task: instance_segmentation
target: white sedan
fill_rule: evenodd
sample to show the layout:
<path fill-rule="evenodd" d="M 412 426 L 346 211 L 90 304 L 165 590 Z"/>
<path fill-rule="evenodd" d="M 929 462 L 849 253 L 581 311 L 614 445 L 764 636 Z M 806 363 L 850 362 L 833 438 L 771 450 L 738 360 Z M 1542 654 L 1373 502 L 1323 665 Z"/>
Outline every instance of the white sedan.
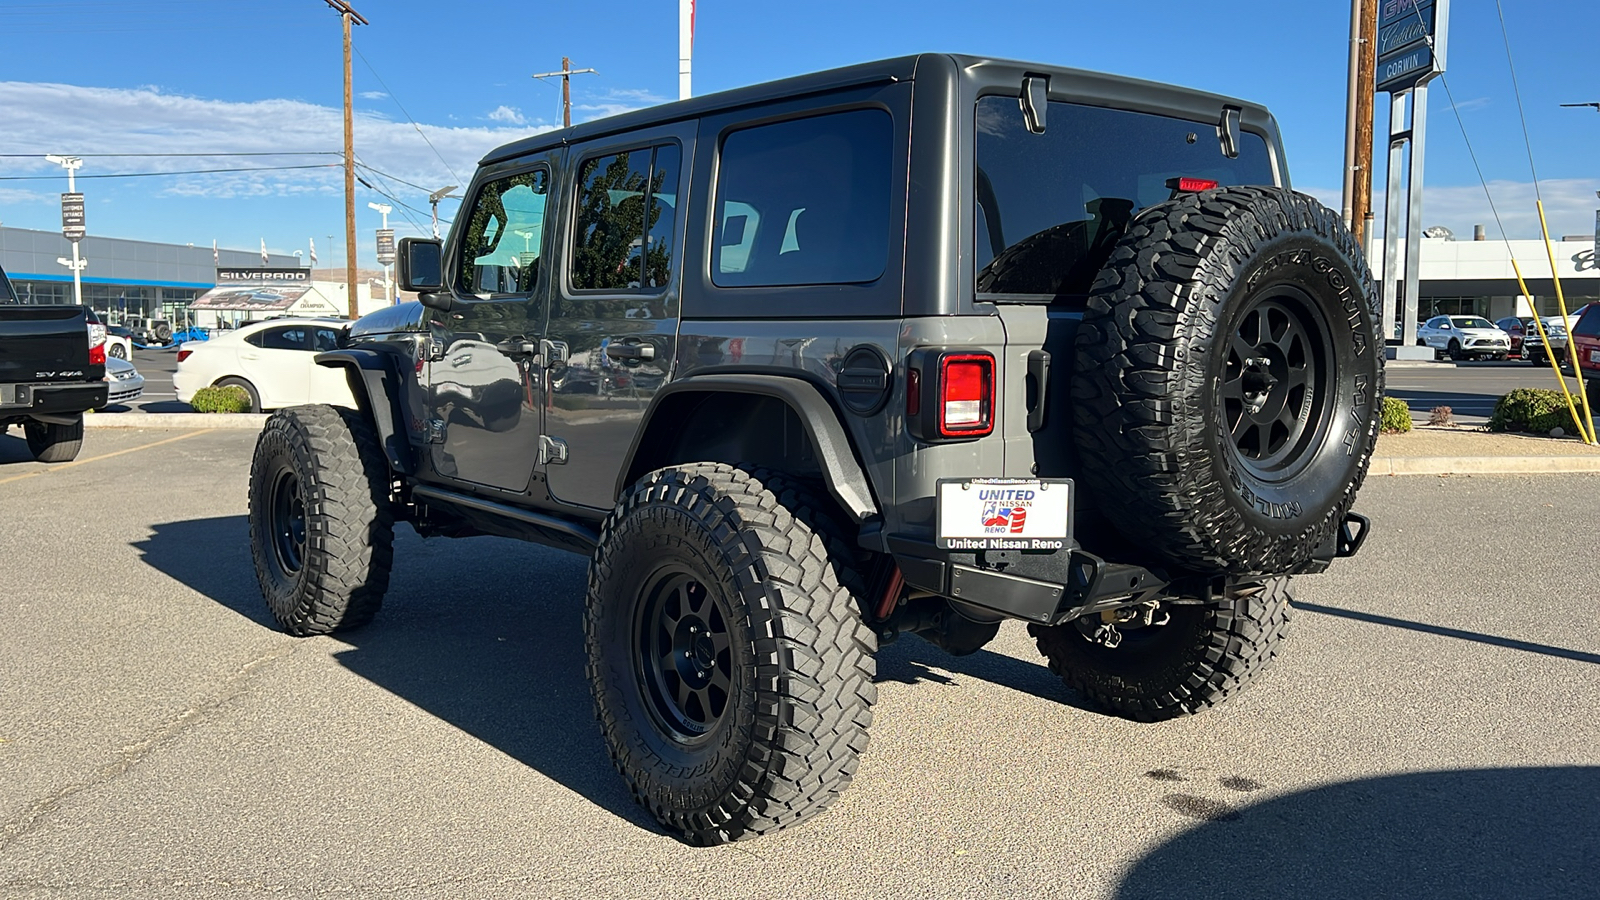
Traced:
<path fill-rule="evenodd" d="M 1451 359 L 1457 360 L 1468 357 L 1505 359 L 1510 351 L 1511 336 L 1482 317 L 1469 315 L 1443 315 L 1433 317 L 1417 328 L 1418 343 L 1447 353 Z"/>
<path fill-rule="evenodd" d="M 185 343 L 178 352 L 178 368 L 172 379 L 178 399 L 187 404 L 201 387 L 235 385 L 244 388 L 251 398 L 251 411 L 261 411 L 311 403 L 356 407 L 343 369 L 318 366 L 313 359 L 318 352 L 336 349 L 349 323 L 341 320 L 285 318 L 256 323 L 211 337 L 209 341 Z"/>

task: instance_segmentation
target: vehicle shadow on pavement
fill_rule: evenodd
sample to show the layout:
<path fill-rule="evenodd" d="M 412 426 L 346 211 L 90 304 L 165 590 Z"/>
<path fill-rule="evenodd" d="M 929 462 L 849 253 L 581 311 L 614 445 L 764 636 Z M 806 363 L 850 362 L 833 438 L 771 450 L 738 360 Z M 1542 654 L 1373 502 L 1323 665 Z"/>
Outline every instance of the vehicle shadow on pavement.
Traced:
<path fill-rule="evenodd" d="M 34 456 L 28 447 L 20 428 L 12 432 L 8 431 L 0 432 L 0 464 L 23 462 L 34 462 Z"/>
<path fill-rule="evenodd" d="M 957 685 L 962 677 L 973 678 L 1051 702 L 1085 710 L 1092 710 L 1048 668 L 1041 656 L 1038 662 L 1020 660 L 1004 654 L 982 649 L 965 656 L 953 656 L 920 638 L 907 634 L 880 648 L 877 657 L 876 683 L 895 682 L 907 684 L 929 683 L 948 686 Z"/>
<path fill-rule="evenodd" d="M 581 623 L 586 561 L 576 556 L 499 538 L 424 542 L 404 525 L 396 531 L 394 570 L 384 606 L 372 624 L 331 638 L 347 646 L 332 653 L 337 662 L 355 674 L 526 765 L 634 825 L 660 833 L 653 820 L 636 805 L 610 763 L 597 729 L 584 668 L 584 640 Z M 136 545 L 150 565 L 267 629 L 279 630 L 260 595 L 250 560 L 246 517 L 236 516 L 155 525 L 150 538 Z"/>
<path fill-rule="evenodd" d="M 154 524 L 150 537 L 133 545 L 142 555 L 143 562 L 249 620 L 268 628 L 277 628 L 263 601 L 250 559 L 248 522 L 245 515 Z"/>
<path fill-rule="evenodd" d="M 1425 771 L 1340 783 L 1287 795 L 1237 808 L 1190 792 L 1210 791 L 1209 786 L 1175 784 L 1163 803 L 1204 822 L 1164 843 L 1133 864 L 1115 896 L 1119 898 L 1317 898 L 1600 897 L 1600 875 L 1593 862 L 1600 854 L 1600 830 L 1593 827 L 1600 804 L 1600 766 Z"/>

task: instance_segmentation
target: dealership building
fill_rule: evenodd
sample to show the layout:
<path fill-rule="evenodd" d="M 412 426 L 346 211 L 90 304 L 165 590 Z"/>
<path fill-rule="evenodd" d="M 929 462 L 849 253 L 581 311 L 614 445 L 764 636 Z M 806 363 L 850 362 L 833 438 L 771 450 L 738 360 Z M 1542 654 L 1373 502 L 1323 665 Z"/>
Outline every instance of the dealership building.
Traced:
<path fill-rule="evenodd" d="M 258 251 L 220 249 L 94 236 L 82 238 L 78 251 L 88 264 L 81 276 L 83 303 L 105 314 L 112 325 L 137 316 L 208 327 L 228 327 L 250 319 L 274 315 L 343 316 L 348 309 L 346 284 L 312 280 L 312 271 L 293 255 L 268 254 L 265 263 Z M 70 269 L 56 260 L 72 257 L 71 243 L 59 232 L 0 227 L 0 261 L 22 303 L 73 304 L 73 281 Z M 366 281 L 357 284 L 359 310 L 364 313 L 383 303 L 381 287 L 375 295 Z"/>
<path fill-rule="evenodd" d="M 1494 321 L 1508 316 L 1558 315 L 1558 304 L 1549 253 L 1543 240 L 1470 240 L 1425 238 L 1421 241 L 1418 320 L 1425 321 L 1435 315 L 1478 315 Z M 1556 270 L 1569 312 L 1600 298 L 1600 272 L 1596 259 L 1596 237 L 1586 235 L 1565 237 L 1552 242 Z M 1383 249 L 1380 241 L 1373 240 L 1368 262 L 1377 278 L 1383 278 Z M 1526 297 L 1519 286 L 1512 264 L 1513 257 L 1522 274 L 1527 293 Z"/>
<path fill-rule="evenodd" d="M 207 327 L 228 326 L 269 315 L 343 315 L 349 309 L 343 281 L 317 281 L 296 256 L 270 254 L 264 263 L 259 252 L 178 245 L 92 236 L 82 239 L 79 252 L 89 261 L 81 282 L 85 302 L 117 323 L 128 317 L 142 316 Z M 1477 314 L 1492 320 L 1513 315 L 1556 314 L 1555 286 L 1544 242 L 1529 240 L 1499 241 L 1426 238 L 1421 243 L 1419 319 L 1441 314 Z M 71 257 L 71 245 L 59 232 L 0 227 L 0 261 L 24 303 L 72 303 L 71 271 L 56 260 Z M 1570 311 L 1600 297 L 1600 277 L 1594 237 L 1563 237 L 1554 244 L 1556 267 Z M 382 288 L 373 291 L 371 280 L 357 283 L 359 309 L 363 314 L 384 304 Z M 1369 262 L 1376 277 L 1383 278 L 1382 241 L 1372 240 Z M 1523 297 L 1510 264 L 1514 253 L 1531 296 Z M 253 292 L 239 289 L 253 284 L 263 289 Z M 286 279 L 284 273 L 297 271 L 305 275 Z M 269 273 L 255 280 L 242 273 Z"/>

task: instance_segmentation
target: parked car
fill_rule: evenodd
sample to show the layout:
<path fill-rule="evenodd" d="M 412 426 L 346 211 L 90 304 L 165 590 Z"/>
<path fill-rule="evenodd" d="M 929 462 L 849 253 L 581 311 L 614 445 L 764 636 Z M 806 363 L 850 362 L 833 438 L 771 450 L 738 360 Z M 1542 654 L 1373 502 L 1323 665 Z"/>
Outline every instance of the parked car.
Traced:
<path fill-rule="evenodd" d="M 352 407 L 356 406 L 342 371 L 315 365 L 315 354 L 338 348 L 350 323 L 339 319 L 285 319 L 250 325 L 203 342 L 190 342 L 180 346 L 173 382 L 178 400 L 189 403 L 197 390 L 212 385 L 240 385 L 249 395 L 253 412 L 311 403 Z"/>
<path fill-rule="evenodd" d="M 106 326 L 106 351 L 108 358 L 127 360 L 132 359 L 133 336 L 130 330 L 122 326 Z"/>
<path fill-rule="evenodd" d="M 83 436 L 83 412 L 104 406 L 109 388 L 104 381 L 106 360 L 105 329 L 91 308 L 75 305 L 20 305 L 3 269 L 0 269 L 0 434 L 12 425 L 22 425 L 29 449 L 40 462 L 63 462 L 72 460 L 80 450 Z"/>
<path fill-rule="evenodd" d="M 132 363 L 117 357 L 107 357 L 105 380 L 109 386 L 108 391 L 107 405 L 126 403 L 138 399 L 142 394 L 145 380 Z"/>
<path fill-rule="evenodd" d="M 1570 339 L 1576 364 L 1575 372 L 1586 383 L 1591 405 L 1600 405 L 1600 302 L 1589 304 L 1580 311 L 1576 323 L 1570 332 Z"/>
<path fill-rule="evenodd" d="M 1521 317 L 1513 316 L 1503 318 L 1495 321 L 1495 326 L 1506 332 L 1510 338 L 1510 352 L 1515 355 L 1521 352 L 1523 347 L 1525 334 L 1537 336 L 1537 332 L 1534 330 L 1532 317 Z"/>
<path fill-rule="evenodd" d="M 1510 336 L 1483 317 L 1467 315 L 1441 315 L 1429 319 L 1418 328 L 1418 345 L 1433 347 L 1436 352 L 1444 352 L 1453 360 L 1473 358 L 1505 359 L 1510 351 Z"/>
<path fill-rule="evenodd" d="M 1550 351 L 1558 363 L 1564 363 L 1567 355 L 1569 322 L 1558 315 L 1539 318 L 1551 350 Z M 1548 360 L 1537 328 L 1530 324 L 1525 336 L 1522 357 L 1533 365 L 1544 365 Z M 1570 318 L 1574 325 L 1578 317 L 1574 316 Z"/>
<path fill-rule="evenodd" d="M 285 631 L 302 636 L 360 627 L 381 611 L 399 521 L 427 539 L 489 534 L 548 544 L 588 558 L 584 664 L 608 755 L 637 798 L 668 831 L 702 846 L 773 833 L 818 813 L 849 785 L 872 720 L 877 645 L 913 633 L 956 656 L 979 651 L 1008 619 L 1026 622 L 1043 658 L 1088 705 L 1138 721 L 1178 718 L 1226 702 L 1279 654 L 1292 609 L 1290 583 L 1357 552 L 1370 527 L 1351 510 L 1378 436 L 1382 359 L 1374 280 L 1338 213 L 1289 188 L 1283 147 L 1269 111 L 1236 98 L 1047 65 L 926 53 L 708 95 L 541 134 L 490 151 L 470 183 L 448 242 L 404 238 L 398 249 L 398 283 L 420 299 L 361 318 L 319 364 L 347 371 L 361 407 L 296 406 L 271 415 L 258 437 L 249 475 L 250 552 L 267 608 Z M 475 555 L 436 552 L 426 564 L 473 591 Z"/>

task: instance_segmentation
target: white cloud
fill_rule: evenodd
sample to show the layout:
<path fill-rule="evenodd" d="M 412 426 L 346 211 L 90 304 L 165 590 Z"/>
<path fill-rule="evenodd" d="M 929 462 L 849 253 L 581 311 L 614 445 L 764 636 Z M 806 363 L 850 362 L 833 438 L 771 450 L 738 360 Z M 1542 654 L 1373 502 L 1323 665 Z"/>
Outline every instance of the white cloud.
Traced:
<path fill-rule="evenodd" d="M 0 82 L 0 108 L 5 109 L 9 153 L 149 153 L 325 151 L 328 155 L 194 158 L 89 158 L 79 176 L 131 172 L 175 172 L 199 169 L 252 169 L 276 166 L 322 166 L 308 169 L 209 174 L 121 180 L 118 186 L 142 185 L 159 194 L 225 199 L 239 197 L 337 195 L 342 189 L 339 152 L 342 145 L 342 110 L 293 100 L 222 101 L 168 94 L 151 88 L 117 89 L 42 83 Z M 354 141 L 359 162 L 418 185 L 464 184 L 483 154 L 497 145 L 549 128 L 419 126 L 439 155 L 409 122 L 395 122 L 376 112 L 356 111 Z M 41 159 L 8 161 L 8 168 L 18 175 L 53 175 L 61 170 Z M 426 210 L 425 194 L 391 184 L 406 202 Z M 9 189 L 0 202 L 27 202 L 30 191 Z"/>
<path fill-rule="evenodd" d="M 667 98 L 661 97 L 645 90 L 617 89 L 610 89 L 602 94 L 588 96 L 585 102 L 573 103 L 574 112 L 581 114 L 574 116 L 575 121 L 589 121 L 640 109 L 667 102 Z"/>
<path fill-rule="evenodd" d="M 358 93 L 361 98 L 371 100 L 379 100 L 386 99 L 390 96 L 385 92 L 379 91 L 367 91 Z"/>
<path fill-rule="evenodd" d="M 1482 185 L 1463 186 L 1427 186 L 1424 191 L 1421 217 L 1424 228 L 1443 224 L 1461 240 L 1470 240 L 1476 223 L 1485 225 L 1489 240 L 1500 240 L 1500 233 Z M 1600 189 L 1600 179 L 1549 179 L 1541 181 L 1539 186 L 1552 239 L 1571 234 L 1593 234 L 1596 212 L 1600 205 L 1595 192 Z M 1488 184 L 1508 239 L 1537 239 L 1541 237 L 1533 183 L 1497 179 Z M 1297 190 L 1309 194 L 1334 210 L 1341 209 L 1341 189 L 1298 186 Z M 1386 212 L 1385 193 L 1379 185 L 1372 198 L 1375 226 L 1380 234 Z"/>
<path fill-rule="evenodd" d="M 501 105 L 489 113 L 487 118 L 492 121 L 505 123 L 511 125 L 521 126 L 526 124 L 526 119 L 518 108 Z"/>

